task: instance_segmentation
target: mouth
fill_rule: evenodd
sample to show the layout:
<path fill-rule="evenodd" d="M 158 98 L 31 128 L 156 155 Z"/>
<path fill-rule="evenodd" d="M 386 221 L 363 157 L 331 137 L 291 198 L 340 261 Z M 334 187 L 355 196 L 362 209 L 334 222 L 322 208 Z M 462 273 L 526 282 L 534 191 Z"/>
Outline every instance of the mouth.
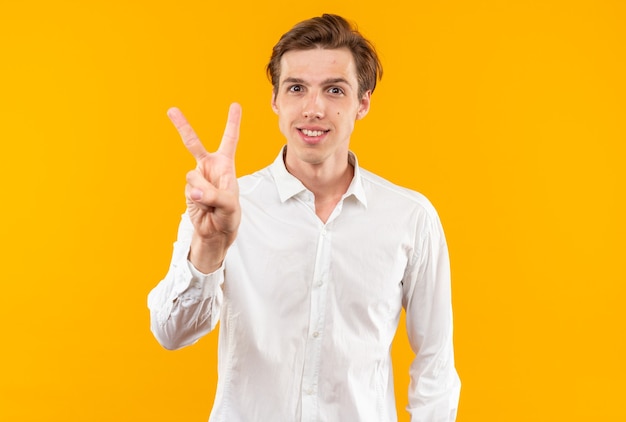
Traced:
<path fill-rule="evenodd" d="M 301 133 L 308 137 L 317 137 L 321 136 L 326 133 L 330 131 L 328 130 L 317 130 L 303 129 L 299 129 Z"/>
<path fill-rule="evenodd" d="M 298 128 L 298 132 L 301 134 L 304 141 L 311 144 L 320 142 L 330 130 L 326 130 L 317 128 L 313 129 L 305 128 Z"/>

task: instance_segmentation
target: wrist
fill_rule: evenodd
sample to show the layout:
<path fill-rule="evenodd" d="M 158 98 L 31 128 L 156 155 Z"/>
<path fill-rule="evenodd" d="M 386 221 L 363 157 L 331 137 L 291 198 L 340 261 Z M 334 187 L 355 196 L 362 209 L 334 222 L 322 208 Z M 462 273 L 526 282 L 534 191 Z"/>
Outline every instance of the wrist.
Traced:
<path fill-rule="evenodd" d="M 194 234 L 191 243 L 188 258 L 189 262 L 199 271 L 205 274 L 208 274 L 213 272 L 220 268 L 225 258 L 228 247 L 225 239 L 217 237 L 206 239 L 200 237 Z"/>

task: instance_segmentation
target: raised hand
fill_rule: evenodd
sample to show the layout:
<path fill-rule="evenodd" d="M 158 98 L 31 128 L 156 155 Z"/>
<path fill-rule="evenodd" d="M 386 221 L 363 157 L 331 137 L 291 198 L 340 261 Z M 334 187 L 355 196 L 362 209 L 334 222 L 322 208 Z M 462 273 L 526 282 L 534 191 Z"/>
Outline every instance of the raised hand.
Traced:
<path fill-rule="evenodd" d="M 168 116 L 178 131 L 186 147 L 196 159 L 197 167 L 187 174 L 187 183 L 185 191 L 187 204 L 187 211 L 195 229 L 192 241 L 189 259 L 198 270 L 208 273 L 220 267 L 228 248 L 235 240 L 241 217 L 238 183 L 236 178 L 234 158 L 239 136 L 239 129 L 242 109 L 239 104 L 233 103 L 230 107 L 225 129 L 218 151 L 211 153 L 207 151 L 182 113 L 176 108 L 168 109 Z"/>

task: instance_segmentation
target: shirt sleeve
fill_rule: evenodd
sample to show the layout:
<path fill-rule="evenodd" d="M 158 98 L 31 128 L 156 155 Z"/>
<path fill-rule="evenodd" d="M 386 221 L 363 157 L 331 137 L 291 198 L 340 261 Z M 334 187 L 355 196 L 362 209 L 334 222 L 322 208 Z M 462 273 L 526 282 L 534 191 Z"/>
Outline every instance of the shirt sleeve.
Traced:
<path fill-rule="evenodd" d="M 417 223 L 416 246 L 412 260 L 405 275 L 403 304 L 406 311 L 407 332 L 411 346 L 416 355 L 410 368 L 409 404 L 407 408 L 411 416 L 411 422 L 455 422 L 461 386 L 454 362 L 450 271 L 448 250 L 444 234 L 438 217 L 434 214 Z"/>
<path fill-rule="evenodd" d="M 224 266 L 210 274 L 202 274 L 187 260 L 194 228 L 186 212 L 182 217 L 178 232 L 169 269 L 166 277 L 148 294 L 148 307 L 150 311 L 151 330 L 158 341 L 164 348 L 171 350 L 178 349 L 196 342 L 202 337 L 214 329 L 218 321 L 223 299 Z"/>

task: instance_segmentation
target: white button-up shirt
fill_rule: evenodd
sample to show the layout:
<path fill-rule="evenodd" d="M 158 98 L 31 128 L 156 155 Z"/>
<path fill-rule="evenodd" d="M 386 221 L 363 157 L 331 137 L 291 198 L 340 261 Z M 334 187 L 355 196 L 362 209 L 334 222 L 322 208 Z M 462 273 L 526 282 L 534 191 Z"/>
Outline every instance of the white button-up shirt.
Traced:
<path fill-rule="evenodd" d="M 355 170 L 351 185 L 325 224 L 316 216 L 313 194 L 285 168 L 282 151 L 271 166 L 239 179 L 242 216 L 237 238 L 228 252 L 222 268 L 209 275 L 200 274 L 187 260 L 193 228 L 188 215 L 183 215 L 168 274 L 148 296 L 152 330 L 162 346 L 173 350 L 193 343 L 219 325 L 219 378 L 210 422 L 368 421 L 381 422 L 397 420 L 390 349 L 403 306 L 406 310 L 407 332 L 416 357 L 412 364 L 408 409 L 414 422 L 454 422 L 461 386 L 454 366 L 449 262 L 445 237 L 435 209 L 421 194 L 395 185 L 359 167 L 353 154 L 349 156 Z"/>

